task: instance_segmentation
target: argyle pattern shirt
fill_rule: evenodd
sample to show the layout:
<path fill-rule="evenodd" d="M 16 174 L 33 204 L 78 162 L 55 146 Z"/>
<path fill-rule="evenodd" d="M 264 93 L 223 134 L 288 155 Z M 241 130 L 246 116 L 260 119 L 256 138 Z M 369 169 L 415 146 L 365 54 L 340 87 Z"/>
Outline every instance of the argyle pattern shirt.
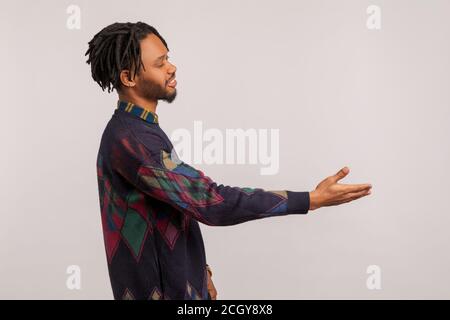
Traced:
<path fill-rule="evenodd" d="M 102 135 L 97 160 L 97 173 L 102 227 L 108 268 L 114 299 L 131 299 L 176 300 L 210 299 L 207 289 L 206 255 L 199 222 L 211 226 L 229 226 L 253 220 L 290 214 L 306 214 L 309 210 L 309 192 L 282 191 L 267 191 L 261 188 L 235 187 L 216 183 L 202 172 L 179 159 L 170 140 L 159 125 L 158 115 L 130 102 L 118 100 L 117 106 Z"/>

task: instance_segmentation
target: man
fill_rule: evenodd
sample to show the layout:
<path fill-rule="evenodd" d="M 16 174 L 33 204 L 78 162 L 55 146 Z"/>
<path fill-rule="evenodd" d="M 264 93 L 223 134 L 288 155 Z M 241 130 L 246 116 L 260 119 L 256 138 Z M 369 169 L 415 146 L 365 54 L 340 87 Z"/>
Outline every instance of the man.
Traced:
<path fill-rule="evenodd" d="M 178 158 L 169 139 L 160 127 L 156 109 L 159 99 L 172 103 L 177 95 L 176 67 L 169 61 L 167 43 L 155 28 L 139 21 L 137 23 L 115 23 L 106 27 L 94 36 L 86 53 L 93 78 L 103 90 L 119 92 L 117 106 L 103 133 L 97 159 L 97 172 L 102 224 L 110 278 L 115 299 L 216 299 L 217 292 L 211 279 L 212 272 L 206 261 L 204 246 L 198 222 L 213 226 L 226 226 L 263 218 L 293 214 L 303 214 L 321 207 L 342 204 L 370 194 L 371 184 L 344 185 L 336 183 L 349 173 L 347 166 L 334 175 L 327 177 L 312 192 L 282 191 L 267 191 L 260 188 L 243 188 L 219 185 L 200 171 L 185 163 Z"/>

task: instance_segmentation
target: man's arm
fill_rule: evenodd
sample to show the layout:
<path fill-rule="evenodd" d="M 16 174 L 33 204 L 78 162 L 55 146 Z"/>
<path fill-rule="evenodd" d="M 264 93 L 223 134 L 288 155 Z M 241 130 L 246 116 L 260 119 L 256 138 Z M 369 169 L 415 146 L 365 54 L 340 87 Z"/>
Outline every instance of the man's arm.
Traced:
<path fill-rule="evenodd" d="M 202 172 L 185 163 L 172 158 L 170 150 L 166 150 L 161 138 L 150 134 L 138 140 L 134 135 L 128 135 L 113 145 L 116 149 L 114 161 L 115 170 L 142 192 L 151 197 L 167 203 L 184 213 L 205 224 L 215 226 L 233 225 L 251 220 L 290 214 L 306 214 L 310 207 L 310 192 L 298 192 L 285 190 L 277 191 L 269 191 L 259 188 L 246 188 L 234 187 L 216 183 Z"/>

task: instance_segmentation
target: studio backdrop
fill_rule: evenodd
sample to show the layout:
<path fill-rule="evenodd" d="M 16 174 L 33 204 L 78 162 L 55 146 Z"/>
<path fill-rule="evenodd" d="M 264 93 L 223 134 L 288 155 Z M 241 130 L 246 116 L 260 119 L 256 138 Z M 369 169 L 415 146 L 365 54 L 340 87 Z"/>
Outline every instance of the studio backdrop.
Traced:
<path fill-rule="evenodd" d="M 312 191 L 321 180 L 348 165 L 350 172 L 341 183 L 372 183 L 372 195 L 343 205 L 319 208 L 306 214 L 272 217 L 230 226 L 214 227 L 200 224 L 219 299 L 450 299 L 450 204 L 448 200 L 450 192 L 450 0 L 346 0 L 258 1 L 254 0 L 128 1 L 20 1 L 2 1 L 0 15 L 2 76 L 1 163 L 0 299 L 113 299 L 102 233 L 96 167 L 96 159 L 102 132 L 117 106 L 117 92 L 106 93 L 93 81 L 85 53 L 94 34 L 113 22 L 144 22 L 157 28 L 169 45 L 171 61 L 177 66 L 177 99 L 170 104 L 160 100 L 157 111 L 161 128 L 169 135 L 182 160 L 205 173 L 215 181 L 224 185 L 275 190 Z M 234 133 L 244 139 L 231 148 Z M 213 143 L 218 153 L 207 152 Z"/>

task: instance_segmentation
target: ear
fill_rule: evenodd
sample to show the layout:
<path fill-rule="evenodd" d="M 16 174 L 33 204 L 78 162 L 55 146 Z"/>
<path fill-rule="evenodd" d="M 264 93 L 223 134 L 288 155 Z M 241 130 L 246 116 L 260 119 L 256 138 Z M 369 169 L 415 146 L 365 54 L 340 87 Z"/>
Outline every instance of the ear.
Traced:
<path fill-rule="evenodd" d="M 134 87 L 136 84 L 137 83 L 133 80 L 131 80 L 131 76 L 130 71 L 125 69 L 126 70 L 122 70 L 120 74 L 120 80 L 123 87 L 128 88 Z"/>

